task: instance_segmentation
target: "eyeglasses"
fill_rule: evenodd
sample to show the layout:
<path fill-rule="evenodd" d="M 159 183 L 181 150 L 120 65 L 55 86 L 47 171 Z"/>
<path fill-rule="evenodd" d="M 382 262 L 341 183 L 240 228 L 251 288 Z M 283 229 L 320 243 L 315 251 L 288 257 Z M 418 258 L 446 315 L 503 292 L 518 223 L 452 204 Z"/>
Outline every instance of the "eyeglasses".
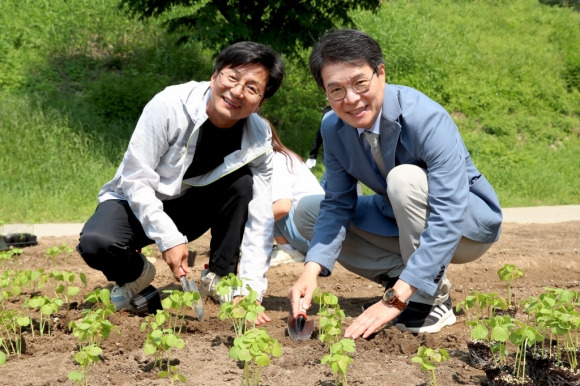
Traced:
<path fill-rule="evenodd" d="M 262 99 L 263 95 L 259 93 L 258 89 L 252 85 L 244 85 L 238 82 L 237 78 L 231 74 L 225 74 L 220 71 L 219 74 L 219 81 L 222 86 L 232 89 L 238 86 L 242 86 L 242 91 L 246 93 L 248 96 L 253 97 L 259 96 Z"/>
<path fill-rule="evenodd" d="M 363 78 L 355 80 L 351 85 L 346 87 L 341 85 L 334 85 L 326 90 L 327 96 L 334 101 L 339 101 L 345 98 L 347 94 L 347 87 L 350 87 L 353 92 L 357 94 L 361 94 L 367 92 L 370 88 L 371 81 L 374 76 L 376 72 L 373 72 L 370 78 Z"/>

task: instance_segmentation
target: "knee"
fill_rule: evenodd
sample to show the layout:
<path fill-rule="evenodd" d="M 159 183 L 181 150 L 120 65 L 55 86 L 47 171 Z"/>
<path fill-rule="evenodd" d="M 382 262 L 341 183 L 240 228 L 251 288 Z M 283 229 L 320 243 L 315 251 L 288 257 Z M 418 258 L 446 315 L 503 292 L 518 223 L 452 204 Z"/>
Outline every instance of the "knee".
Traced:
<path fill-rule="evenodd" d="M 98 257 L 106 254 L 110 251 L 113 246 L 113 242 L 110 238 L 105 235 L 101 233 L 88 231 L 89 232 L 83 232 L 79 238 L 79 242 L 76 248 L 78 252 L 82 257 L 87 262 L 92 260 Z"/>
<path fill-rule="evenodd" d="M 302 235 L 307 238 L 305 235 L 310 234 L 318 216 L 320 203 L 324 197 L 323 195 L 312 195 L 303 197 L 298 203 L 294 211 L 293 220 L 298 231 Z"/>
<path fill-rule="evenodd" d="M 426 171 L 422 168 L 418 166 L 409 164 L 404 164 L 398 166 L 391 170 L 387 177 L 387 194 L 391 202 L 394 207 L 401 206 L 405 206 L 411 202 L 416 203 L 417 200 L 428 200 L 428 184 Z"/>

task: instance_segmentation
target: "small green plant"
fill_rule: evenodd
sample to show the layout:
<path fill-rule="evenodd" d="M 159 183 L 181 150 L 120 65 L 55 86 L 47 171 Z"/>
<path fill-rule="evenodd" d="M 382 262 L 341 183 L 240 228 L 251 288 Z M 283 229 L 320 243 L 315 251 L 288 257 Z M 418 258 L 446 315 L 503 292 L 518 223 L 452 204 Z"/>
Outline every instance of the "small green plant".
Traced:
<path fill-rule="evenodd" d="M 24 306 L 33 309 L 37 309 L 39 312 L 39 335 L 42 336 L 46 328 L 48 335 L 51 333 L 49 319 L 50 315 L 57 312 L 63 304 L 62 299 L 58 298 L 50 298 L 44 295 L 40 295 L 29 299 Z"/>
<path fill-rule="evenodd" d="M 98 288 L 93 291 L 89 293 L 85 296 L 85 303 L 94 303 L 94 306 L 91 308 L 98 308 L 102 309 L 106 311 L 106 316 L 110 315 L 116 312 L 115 305 L 111 302 L 110 297 L 110 291 L 106 288 Z"/>
<path fill-rule="evenodd" d="M 162 371 L 160 376 L 166 376 L 170 373 L 173 380 L 175 378 L 185 380 L 185 377 L 179 374 L 177 368 L 169 369 L 170 363 L 170 354 L 172 349 L 182 349 L 186 346 L 184 340 L 178 335 L 174 329 L 168 326 L 171 316 L 166 310 L 157 310 L 155 315 L 151 314 L 146 317 L 146 321 L 141 324 L 140 329 L 142 332 L 149 331 L 143 346 L 145 354 L 154 356 L 154 365 Z M 165 362 L 165 368 L 162 366 Z"/>
<path fill-rule="evenodd" d="M 73 272 L 66 272 L 54 271 L 48 276 L 58 282 L 55 291 L 56 296 L 61 296 L 68 309 L 70 309 L 70 297 L 77 295 L 80 291 L 80 287 L 75 286 L 71 285 L 75 280 L 76 276 Z M 79 277 L 82 283 L 86 286 L 87 282 L 85 273 L 80 273 Z"/>
<path fill-rule="evenodd" d="M 476 291 L 472 291 L 465 299 L 456 305 L 456 311 L 459 312 L 462 308 L 466 312 L 468 321 L 478 321 L 486 318 L 493 317 L 497 310 L 506 310 L 508 306 L 507 300 L 495 293 L 484 293 Z"/>
<path fill-rule="evenodd" d="M 251 386 L 257 386 L 260 382 L 262 368 L 270 364 L 270 356 L 277 357 L 281 355 L 281 347 L 278 340 L 270 337 L 265 329 L 254 327 L 245 331 L 243 335 L 235 338 L 233 345 L 229 352 L 229 356 L 235 360 L 244 362 L 244 370 L 243 374 L 242 385 Z"/>
<path fill-rule="evenodd" d="M 4 269 L 6 265 L 6 262 L 12 260 L 12 258 L 16 256 L 16 257 L 20 256 L 23 252 L 24 251 L 20 248 L 11 248 L 11 249 L 4 251 L 0 251 L 0 261 L 2 261 L 2 265 Z"/>
<path fill-rule="evenodd" d="M 14 310 L 6 310 L 0 312 L 0 352 L 7 354 L 13 353 L 20 356 L 22 352 L 22 329 L 32 324 L 30 318 Z"/>
<path fill-rule="evenodd" d="M 255 323 L 260 313 L 264 312 L 264 307 L 257 303 L 258 294 L 248 285 L 246 287 L 247 295 L 242 298 L 228 301 L 221 304 L 218 316 L 220 320 L 229 320 L 232 322 L 236 337 L 242 337 L 247 329 L 255 327 Z M 222 278 L 216 287 L 217 292 L 223 295 L 233 293 L 241 287 L 242 280 L 231 274 Z"/>
<path fill-rule="evenodd" d="M 321 359 L 321 364 L 325 364 L 328 363 L 335 376 L 335 385 L 337 386 L 340 384 L 347 386 L 347 373 L 348 367 L 353 361 L 352 357 L 348 354 L 355 352 L 355 343 L 353 339 L 344 338 L 330 346 L 330 352 Z"/>
<path fill-rule="evenodd" d="M 161 302 L 164 310 L 173 310 L 175 315 L 173 322 L 172 328 L 180 333 L 182 328 L 187 310 L 191 308 L 193 303 L 200 299 L 200 294 L 197 292 L 185 292 L 178 290 L 165 290 L 164 293 L 170 294 Z"/>
<path fill-rule="evenodd" d="M 88 373 L 90 366 L 96 364 L 100 359 L 99 357 L 102 352 L 102 350 L 99 346 L 95 345 L 88 345 L 81 348 L 74 356 L 75 361 L 80 365 L 82 370 L 80 372 L 74 370 L 69 372 L 68 379 L 76 382 L 79 386 L 83 384 L 83 379 L 85 380 L 84 384 L 88 386 L 89 385 L 88 378 Z"/>
<path fill-rule="evenodd" d="M 512 281 L 521 277 L 524 275 L 523 271 L 512 264 L 506 264 L 498 270 L 498 275 L 500 280 L 505 282 L 507 289 L 507 297 L 508 307 L 512 307 L 513 303 L 512 301 L 511 286 Z"/>
<path fill-rule="evenodd" d="M 313 300 L 319 307 L 319 339 L 325 346 L 329 353 L 323 357 L 321 361 L 322 364 L 328 364 L 333 372 L 336 386 L 340 383 L 345 386 L 347 385 L 347 369 L 353 360 L 349 353 L 355 352 L 355 343 L 353 339 L 342 338 L 342 325 L 345 318 L 345 313 L 340 307 L 337 296 L 327 292 L 321 291 L 317 288 L 314 293 Z"/>
<path fill-rule="evenodd" d="M 153 247 L 149 246 L 146 246 L 142 248 L 141 251 L 142 254 L 147 257 L 152 257 L 154 253 L 154 251 Z"/>
<path fill-rule="evenodd" d="M 73 250 L 67 243 L 63 243 L 59 246 L 54 246 L 49 248 L 45 251 L 45 255 L 47 259 L 51 259 L 53 265 L 54 265 L 58 256 L 63 255 L 64 255 L 66 259 L 66 255 L 73 252 Z"/>
<path fill-rule="evenodd" d="M 81 372 L 74 370 L 68 373 L 68 379 L 75 381 L 81 386 L 83 378 L 88 386 L 88 368 L 98 362 L 102 350 L 100 346 L 103 339 L 108 338 L 114 326 L 107 318 L 115 312 L 115 306 L 110 301 L 110 293 L 108 289 L 96 289 L 85 297 L 85 302 L 90 302 L 96 304 L 91 308 L 83 311 L 83 318 L 69 323 L 68 328 L 79 341 L 79 351 L 75 354 L 74 359 L 81 367 Z M 120 334 L 118 327 L 116 332 Z"/>
<path fill-rule="evenodd" d="M 429 348 L 425 346 L 420 346 L 417 351 L 417 355 L 410 360 L 416 363 L 420 363 L 422 371 L 426 373 L 430 373 L 429 379 L 432 386 L 437 386 L 435 370 L 436 368 L 436 363 L 440 363 L 445 361 L 449 359 L 448 353 L 445 349 L 441 348 L 436 350 Z"/>
<path fill-rule="evenodd" d="M 161 378 L 169 378 L 171 381 L 172 386 L 176 382 L 174 381 L 179 381 L 183 383 L 186 383 L 186 377 L 182 374 L 180 373 L 178 368 L 177 366 L 173 366 L 168 364 L 167 366 L 167 370 L 162 370 L 158 373 L 158 377 Z"/>
<path fill-rule="evenodd" d="M 320 341 L 324 343 L 328 350 L 336 343 L 339 341 L 342 334 L 342 324 L 345 319 L 345 312 L 339 307 L 338 298 L 336 295 L 316 289 L 312 300 L 319 305 L 319 312 L 316 314 L 320 317 L 319 324 L 319 332 L 318 336 Z"/>
<path fill-rule="evenodd" d="M 81 346 L 86 342 L 86 345 L 93 345 L 100 346 L 101 342 L 109 336 L 114 326 L 107 318 L 107 311 L 99 308 L 97 308 L 86 313 L 82 319 L 75 321 L 71 321 L 68 326 L 69 330 L 72 331 L 73 335 L 77 337 Z"/>
<path fill-rule="evenodd" d="M 543 337 L 535 328 L 519 321 L 515 321 L 517 326 L 511 333 L 509 339 L 517 348 L 514 360 L 514 376 L 524 382 L 526 373 L 526 356 L 527 348 L 536 344 L 536 342 L 541 341 Z"/>
<path fill-rule="evenodd" d="M 495 363 L 499 366 L 507 364 L 507 358 L 509 353 L 506 345 L 509 339 L 511 331 L 515 326 L 514 319 L 509 315 L 504 315 L 502 316 L 495 316 L 488 319 L 488 321 L 490 328 L 490 341 L 491 343 L 490 348 L 493 355 Z"/>

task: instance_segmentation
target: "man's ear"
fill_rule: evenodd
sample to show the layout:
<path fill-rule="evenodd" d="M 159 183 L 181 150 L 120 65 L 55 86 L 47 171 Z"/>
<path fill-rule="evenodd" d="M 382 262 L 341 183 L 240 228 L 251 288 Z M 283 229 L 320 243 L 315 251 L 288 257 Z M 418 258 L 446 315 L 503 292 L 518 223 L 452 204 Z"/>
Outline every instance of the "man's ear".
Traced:
<path fill-rule="evenodd" d="M 385 78 L 386 76 L 385 66 L 384 63 L 381 63 L 378 67 L 378 73 L 379 77 L 381 77 Z"/>
<path fill-rule="evenodd" d="M 218 81 L 217 80 L 217 76 L 218 72 L 216 70 L 212 75 L 210 79 L 210 88 L 212 88 L 213 90 L 214 82 Z"/>

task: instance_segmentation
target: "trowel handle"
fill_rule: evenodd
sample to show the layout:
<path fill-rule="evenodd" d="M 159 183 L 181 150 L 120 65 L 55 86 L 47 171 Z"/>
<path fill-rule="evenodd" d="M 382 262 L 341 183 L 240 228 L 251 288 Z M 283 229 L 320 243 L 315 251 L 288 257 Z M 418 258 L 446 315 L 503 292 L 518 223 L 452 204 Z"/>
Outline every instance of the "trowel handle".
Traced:
<path fill-rule="evenodd" d="M 302 316 L 306 317 L 306 311 L 303 307 L 303 297 L 301 297 L 300 300 L 300 306 L 298 315 L 304 315 Z"/>
<path fill-rule="evenodd" d="M 180 277 L 183 277 L 187 275 L 183 269 L 184 268 L 180 267 Z"/>

